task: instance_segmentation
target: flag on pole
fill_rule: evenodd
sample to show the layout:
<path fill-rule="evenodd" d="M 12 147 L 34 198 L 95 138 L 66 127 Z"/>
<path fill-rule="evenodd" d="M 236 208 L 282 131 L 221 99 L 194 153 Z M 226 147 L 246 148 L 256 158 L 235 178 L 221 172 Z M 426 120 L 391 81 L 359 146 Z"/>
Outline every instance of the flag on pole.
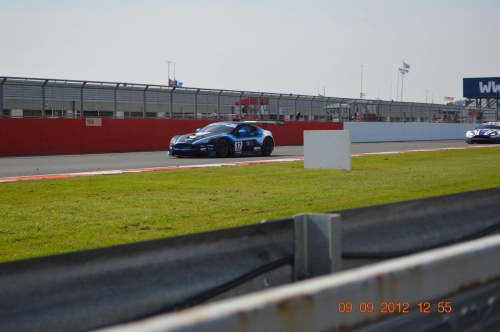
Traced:
<path fill-rule="evenodd" d="M 183 84 L 184 83 L 176 80 L 169 80 L 169 86 L 180 87 L 182 87 Z"/>
<path fill-rule="evenodd" d="M 399 70 L 401 74 L 405 74 L 409 72 L 409 70 L 408 69 L 400 68 L 399 69 Z"/>
<path fill-rule="evenodd" d="M 404 62 L 403 61 L 404 68 L 409 69 L 410 69 L 410 65 Z"/>
<path fill-rule="evenodd" d="M 360 96 L 361 98 L 365 98 L 367 96 L 363 93 L 361 93 Z"/>
<path fill-rule="evenodd" d="M 454 99 L 454 97 L 450 96 L 445 96 L 444 99 L 448 101 L 453 101 Z"/>

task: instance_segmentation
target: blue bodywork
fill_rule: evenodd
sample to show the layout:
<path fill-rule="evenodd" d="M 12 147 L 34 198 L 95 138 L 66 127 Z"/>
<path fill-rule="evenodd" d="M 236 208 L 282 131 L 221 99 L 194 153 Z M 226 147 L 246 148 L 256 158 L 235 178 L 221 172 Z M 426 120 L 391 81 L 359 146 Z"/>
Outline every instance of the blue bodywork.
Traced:
<path fill-rule="evenodd" d="M 174 136 L 170 143 L 168 155 L 180 157 L 186 156 L 195 156 L 224 157 L 245 154 L 253 154 L 270 155 L 274 147 L 274 141 L 271 133 L 268 131 L 248 123 L 242 122 L 220 122 L 213 123 L 199 130 L 195 133 Z"/>

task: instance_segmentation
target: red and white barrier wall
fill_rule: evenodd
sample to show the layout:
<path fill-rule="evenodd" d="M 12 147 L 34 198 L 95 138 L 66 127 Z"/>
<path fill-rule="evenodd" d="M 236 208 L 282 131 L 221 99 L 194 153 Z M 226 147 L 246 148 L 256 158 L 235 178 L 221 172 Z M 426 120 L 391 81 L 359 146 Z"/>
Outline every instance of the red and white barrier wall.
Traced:
<path fill-rule="evenodd" d="M 205 126 L 215 120 L 156 119 L 64 118 L 0 118 L 0 156 L 67 154 L 160 150 L 167 150 L 170 139 L 175 135 L 188 133 Z M 418 123 L 330 122 L 286 121 L 285 125 L 265 124 L 257 124 L 263 128 L 271 130 L 277 145 L 303 145 L 303 131 L 308 130 L 350 130 L 352 142 L 375 142 L 429 140 L 464 139 L 466 131 L 474 128 L 477 124 Z"/>
<path fill-rule="evenodd" d="M 66 154 L 160 150 L 167 150 L 170 140 L 174 135 L 188 133 L 205 126 L 215 120 L 152 119 L 114 119 L 104 118 L 100 119 L 82 118 L 69 119 L 61 118 L 0 118 L 0 156 L 33 155 Z M 288 121 L 285 125 L 265 124 L 258 125 L 273 132 L 277 145 L 303 145 L 303 130 L 343 130 L 343 123 L 325 122 Z"/>

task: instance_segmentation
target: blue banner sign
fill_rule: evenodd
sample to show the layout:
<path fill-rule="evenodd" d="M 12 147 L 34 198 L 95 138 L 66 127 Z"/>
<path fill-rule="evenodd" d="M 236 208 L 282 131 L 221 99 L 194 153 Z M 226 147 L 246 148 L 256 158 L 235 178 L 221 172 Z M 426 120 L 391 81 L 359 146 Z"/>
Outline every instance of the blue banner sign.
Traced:
<path fill-rule="evenodd" d="M 500 98 L 500 77 L 489 77 L 485 78 L 463 78 L 463 96 L 469 98 Z"/>

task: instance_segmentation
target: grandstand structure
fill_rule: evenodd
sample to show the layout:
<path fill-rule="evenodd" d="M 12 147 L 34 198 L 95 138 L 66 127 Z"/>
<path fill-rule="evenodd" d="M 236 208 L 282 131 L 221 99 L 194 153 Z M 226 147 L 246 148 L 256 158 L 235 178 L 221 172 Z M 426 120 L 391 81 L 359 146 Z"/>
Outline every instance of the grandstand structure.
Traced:
<path fill-rule="evenodd" d="M 0 77 L 0 117 L 54 117 L 71 118 L 86 117 L 141 118 L 227 119 L 242 118 L 292 120 L 299 112 L 301 121 L 341 121 L 416 122 L 442 122 L 453 123 L 499 121 L 500 111 L 498 103 L 472 102 L 466 106 L 379 100 L 357 99 L 321 96 L 212 89 L 163 85 L 39 78 L 9 77 Z"/>

